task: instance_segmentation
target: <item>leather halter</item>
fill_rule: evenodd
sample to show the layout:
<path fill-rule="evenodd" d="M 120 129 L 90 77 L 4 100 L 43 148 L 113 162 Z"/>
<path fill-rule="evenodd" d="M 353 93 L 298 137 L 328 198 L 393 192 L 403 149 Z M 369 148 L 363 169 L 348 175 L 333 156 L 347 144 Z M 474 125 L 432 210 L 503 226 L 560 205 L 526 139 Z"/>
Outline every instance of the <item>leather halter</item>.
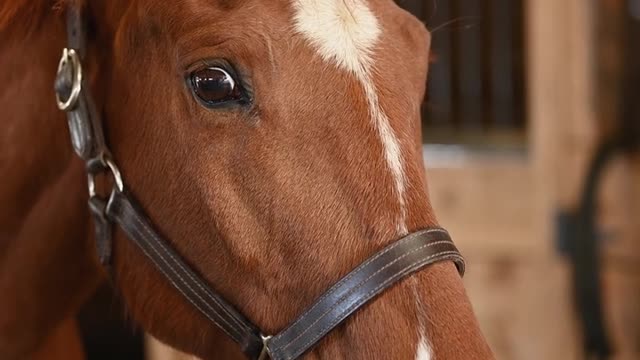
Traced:
<path fill-rule="evenodd" d="M 85 162 L 89 181 L 89 207 L 95 223 L 97 253 L 103 265 L 109 265 L 111 254 L 112 224 L 117 224 L 184 298 L 201 313 L 238 344 L 249 359 L 292 360 L 300 357 L 352 314 L 383 291 L 409 275 L 433 263 L 449 260 L 454 262 L 460 274 L 464 274 L 464 261 L 446 231 L 440 228 L 425 229 L 408 235 L 391 244 L 372 256 L 337 282 L 287 328 L 272 336 L 267 336 L 212 288 L 195 270 L 190 267 L 162 236 L 128 189 L 107 147 L 99 117 L 91 98 L 87 81 L 83 77 L 81 60 L 85 50 L 84 26 L 80 8 L 70 6 L 68 10 L 68 37 L 69 47 L 64 49 L 55 82 L 56 98 L 60 109 L 66 112 L 72 144 L 75 151 Z M 102 173 L 111 174 L 114 185 L 108 200 L 96 193 L 94 177 Z"/>

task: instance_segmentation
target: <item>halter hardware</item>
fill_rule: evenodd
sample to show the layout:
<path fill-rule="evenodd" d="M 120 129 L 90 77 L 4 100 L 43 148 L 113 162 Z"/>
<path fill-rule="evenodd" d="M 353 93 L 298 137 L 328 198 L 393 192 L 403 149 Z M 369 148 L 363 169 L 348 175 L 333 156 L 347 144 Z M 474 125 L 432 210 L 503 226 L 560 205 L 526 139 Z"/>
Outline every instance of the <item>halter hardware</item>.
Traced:
<path fill-rule="evenodd" d="M 56 85 L 56 100 L 58 108 L 63 111 L 68 111 L 76 106 L 82 87 L 82 66 L 79 56 L 74 49 L 64 48 L 58 67 Z"/>
<path fill-rule="evenodd" d="M 269 341 L 272 337 L 273 336 L 268 336 L 260 335 L 260 337 L 262 341 L 262 349 L 257 359 L 258 360 L 266 360 L 271 357 L 271 355 L 269 347 Z"/>
<path fill-rule="evenodd" d="M 109 175 L 113 181 L 114 191 L 116 190 L 120 192 L 124 191 L 124 183 L 119 169 L 112 159 L 110 155 L 102 154 L 100 156 L 94 159 L 90 160 L 87 164 L 88 191 L 90 197 L 98 197 L 96 189 L 96 176 L 100 174 Z"/>

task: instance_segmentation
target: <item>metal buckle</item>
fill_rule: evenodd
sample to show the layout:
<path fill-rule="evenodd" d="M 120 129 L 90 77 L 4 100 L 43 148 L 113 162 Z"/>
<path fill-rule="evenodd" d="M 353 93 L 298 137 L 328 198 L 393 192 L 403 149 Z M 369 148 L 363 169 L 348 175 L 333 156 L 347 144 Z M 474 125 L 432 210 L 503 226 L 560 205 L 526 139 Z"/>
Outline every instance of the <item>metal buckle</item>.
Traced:
<path fill-rule="evenodd" d="M 119 169 L 111 158 L 111 157 L 105 154 L 102 154 L 94 160 L 90 160 L 87 164 L 87 169 L 88 189 L 90 198 L 98 196 L 96 189 L 96 180 L 95 182 L 96 175 L 103 173 L 109 173 L 114 181 L 114 190 L 121 192 L 124 190 L 124 183 Z"/>
<path fill-rule="evenodd" d="M 116 193 L 124 191 L 124 185 L 121 174 L 115 163 L 107 153 L 102 153 L 98 156 L 89 160 L 86 164 L 89 198 L 89 207 L 94 219 L 96 238 L 96 252 L 101 263 L 107 267 L 110 263 L 112 247 L 111 243 L 112 231 L 112 224 L 107 214 L 107 210 Z M 109 196 L 99 195 L 96 189 L 96 177 L 100 175 L 110 176 L 113 180 L 113 187 Z"/>
<path fill-rule="evenodd" d="M 257 360 L 265 360 L 269 358 L 271 358 L 271 355 L 268 345 L 269 340 L 273 337 L 272 336 L 268 336 L 260 335 L 260 337 L 262 341 L 263 346 L 260 355 L 259 355 Z"/>
<path fill-rule="evenodd" d="M 70 74 L 71 76 L 71 91 L 67 99 L 63 101 L 61 98 L 60 89 L 56 89 L 56 100 L 58 108 L 64 111 L 68 111 L 75 107 L 78 101 L 82 85 L 82 65 L 78 54 L 74 49 L 64 48 L 57 70 L 57 80 L 61 82 L 65 81 L 64 77 Z"/>

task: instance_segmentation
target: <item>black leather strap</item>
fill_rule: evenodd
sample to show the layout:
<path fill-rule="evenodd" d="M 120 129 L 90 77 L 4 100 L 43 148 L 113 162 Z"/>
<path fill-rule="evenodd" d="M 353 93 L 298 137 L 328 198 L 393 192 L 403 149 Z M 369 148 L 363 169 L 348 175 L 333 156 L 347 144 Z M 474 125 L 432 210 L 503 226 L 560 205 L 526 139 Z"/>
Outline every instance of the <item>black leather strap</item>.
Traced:
<path fill-rule="evenodd" d="M 89 198 L 89 209 L 94 221 L 95 233 L 95 241 L 96 251 L 99 261 L 104 266 L 110 266 L 112 251 L 112 224 L 104 212 L 106 205 L 106 201 L 99 197 L 95 196 Z"/>
<path fill-rule="evenodd" d="M 68 47 L 77 50 L 82 58 L 84 58 L 86 50 L 86 36 L 85 31 L 87 18 L 82 14 L 83 10 L 81 6 L 67 6 L 66 10 L 67 32 L 67 37 Z"/>
<path fill-rule="evenodd" d="M 78 85 L 76 75 L 78 71 L 81 75 L 80 85 L 82 90 L 76 100 L 71 103 L 71 107 L 65 110 L 72 144 L 76 154 L 86 161 L 108 155 L 101 120 L 89 91 L 87 91 L 89 85 L 82 68 L 81 61 L 84 57 L 85 47 L 84 18 L 80 8 L 70 5 L 67 10 L 67 16 L 68 50 L 72 50 L 78 55 L 76 64 L 72 56 L 66 57 L 67 61 L 61 62 L 54 85 L 58 97 L 65 101 L 70 98 L 74 87 Z"/>
<path fill-rule="evenodd" d="M 184 262 L 174 249 L 170 248 L 168 242 L 164 240 L 154 228 L 151 222 L 130 194 L 126 190 L 122 192 L 113 191 L 106 209 L 107 216 L 121 227 L 129 237 L 153 263 L 156 267 L 183 296 L 198 310 L 230 337 L 241 346 L 243 352 L 254 356 L 262 351 L 262 342 L 259 330 L 232 306 L 210 288 L 204 280 Z"/>
<path fill-rule="evenodd" d="M 462 275 L 464 271 L 464 262 L 446 230 L 439 228 L 426 229 L 409 235 L 397 241 L 380 251 L 344 277 L 325 293 L 301 316 L 286 329 L 273 337 L 262 336 L 260 330 L 218 294 L 211 290 L 208 285 L 159 234 L 131 194 L 125 191 L 113 191 L 106 208 L 106 217 L 117 223 L 176 289 L 198 310 L 241 346 L 243 352 L 251 359 L 258 359 L 265 344 L 271 359 L 278 360 L 296 359 L 314 346 L 327 334 L 374 297 L 404 278 L 430 264 L 448 260 L 453 261 Z"/>
<path fill-rule="evenodd" d="M 454 261 L 461 275 L 464 273 L 464 261 L 445 230 L 440 228 L 432 228 L 411 234 L 395 242 L 373 256 L 343 278 L 330 289 L 312 306 L 289 327 L 268 341 L 268 346 L 272 359 L 285 360 L 296 359 L 312 347 L 333 329 L 370 300 L 405 277 L 433 263 L 448 260 Z"/>

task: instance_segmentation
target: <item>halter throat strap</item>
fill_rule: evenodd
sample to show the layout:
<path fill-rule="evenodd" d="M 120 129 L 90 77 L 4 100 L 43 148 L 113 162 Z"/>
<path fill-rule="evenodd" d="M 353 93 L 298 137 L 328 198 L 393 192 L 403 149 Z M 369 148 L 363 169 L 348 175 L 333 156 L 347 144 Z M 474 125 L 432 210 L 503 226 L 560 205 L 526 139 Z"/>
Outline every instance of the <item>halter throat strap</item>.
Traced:
<path fill-rule="evenodd" d="M 102 263 L 109 266 L 111 255 L 112 224 L 119 226 L 178 292 L 205 317 L 238 344 L 249 359 L 293 360 L 298 358 L 315 346 L 320 340 L 355 312 L 382 292 L 406 277 L 433 263 L 453 260 L 460 274 L 464 274 L 464 261 L 446 231 L 441 228 L 426 229 L 407 235 L 379 251 L 337 282 L 287 328 L 274 335 L 266 335 L 211 287 L 195 269 L 191 268 L 156 228 L 142 207 L 128 190 L 121 174 L 106 144 L 100 119 L 90 96 L 88 84 L 83 77 L 82 58 L 85 52 L 84 21 L 79 8 L 72 6 L 68 8 L 68 26 L 69 48 L 65 48 L 59 65 L 55 85 L 56 98 L 60 109 L 66 112 L 73 147 L 78 156 L 86 162 L 89 188 L 89 208 L 94 220 L 96 231 L 96 250 Z M 94 178 L 102 173 L 110 174 L 114 185 L 108 198 L 97 194 Z"/>

